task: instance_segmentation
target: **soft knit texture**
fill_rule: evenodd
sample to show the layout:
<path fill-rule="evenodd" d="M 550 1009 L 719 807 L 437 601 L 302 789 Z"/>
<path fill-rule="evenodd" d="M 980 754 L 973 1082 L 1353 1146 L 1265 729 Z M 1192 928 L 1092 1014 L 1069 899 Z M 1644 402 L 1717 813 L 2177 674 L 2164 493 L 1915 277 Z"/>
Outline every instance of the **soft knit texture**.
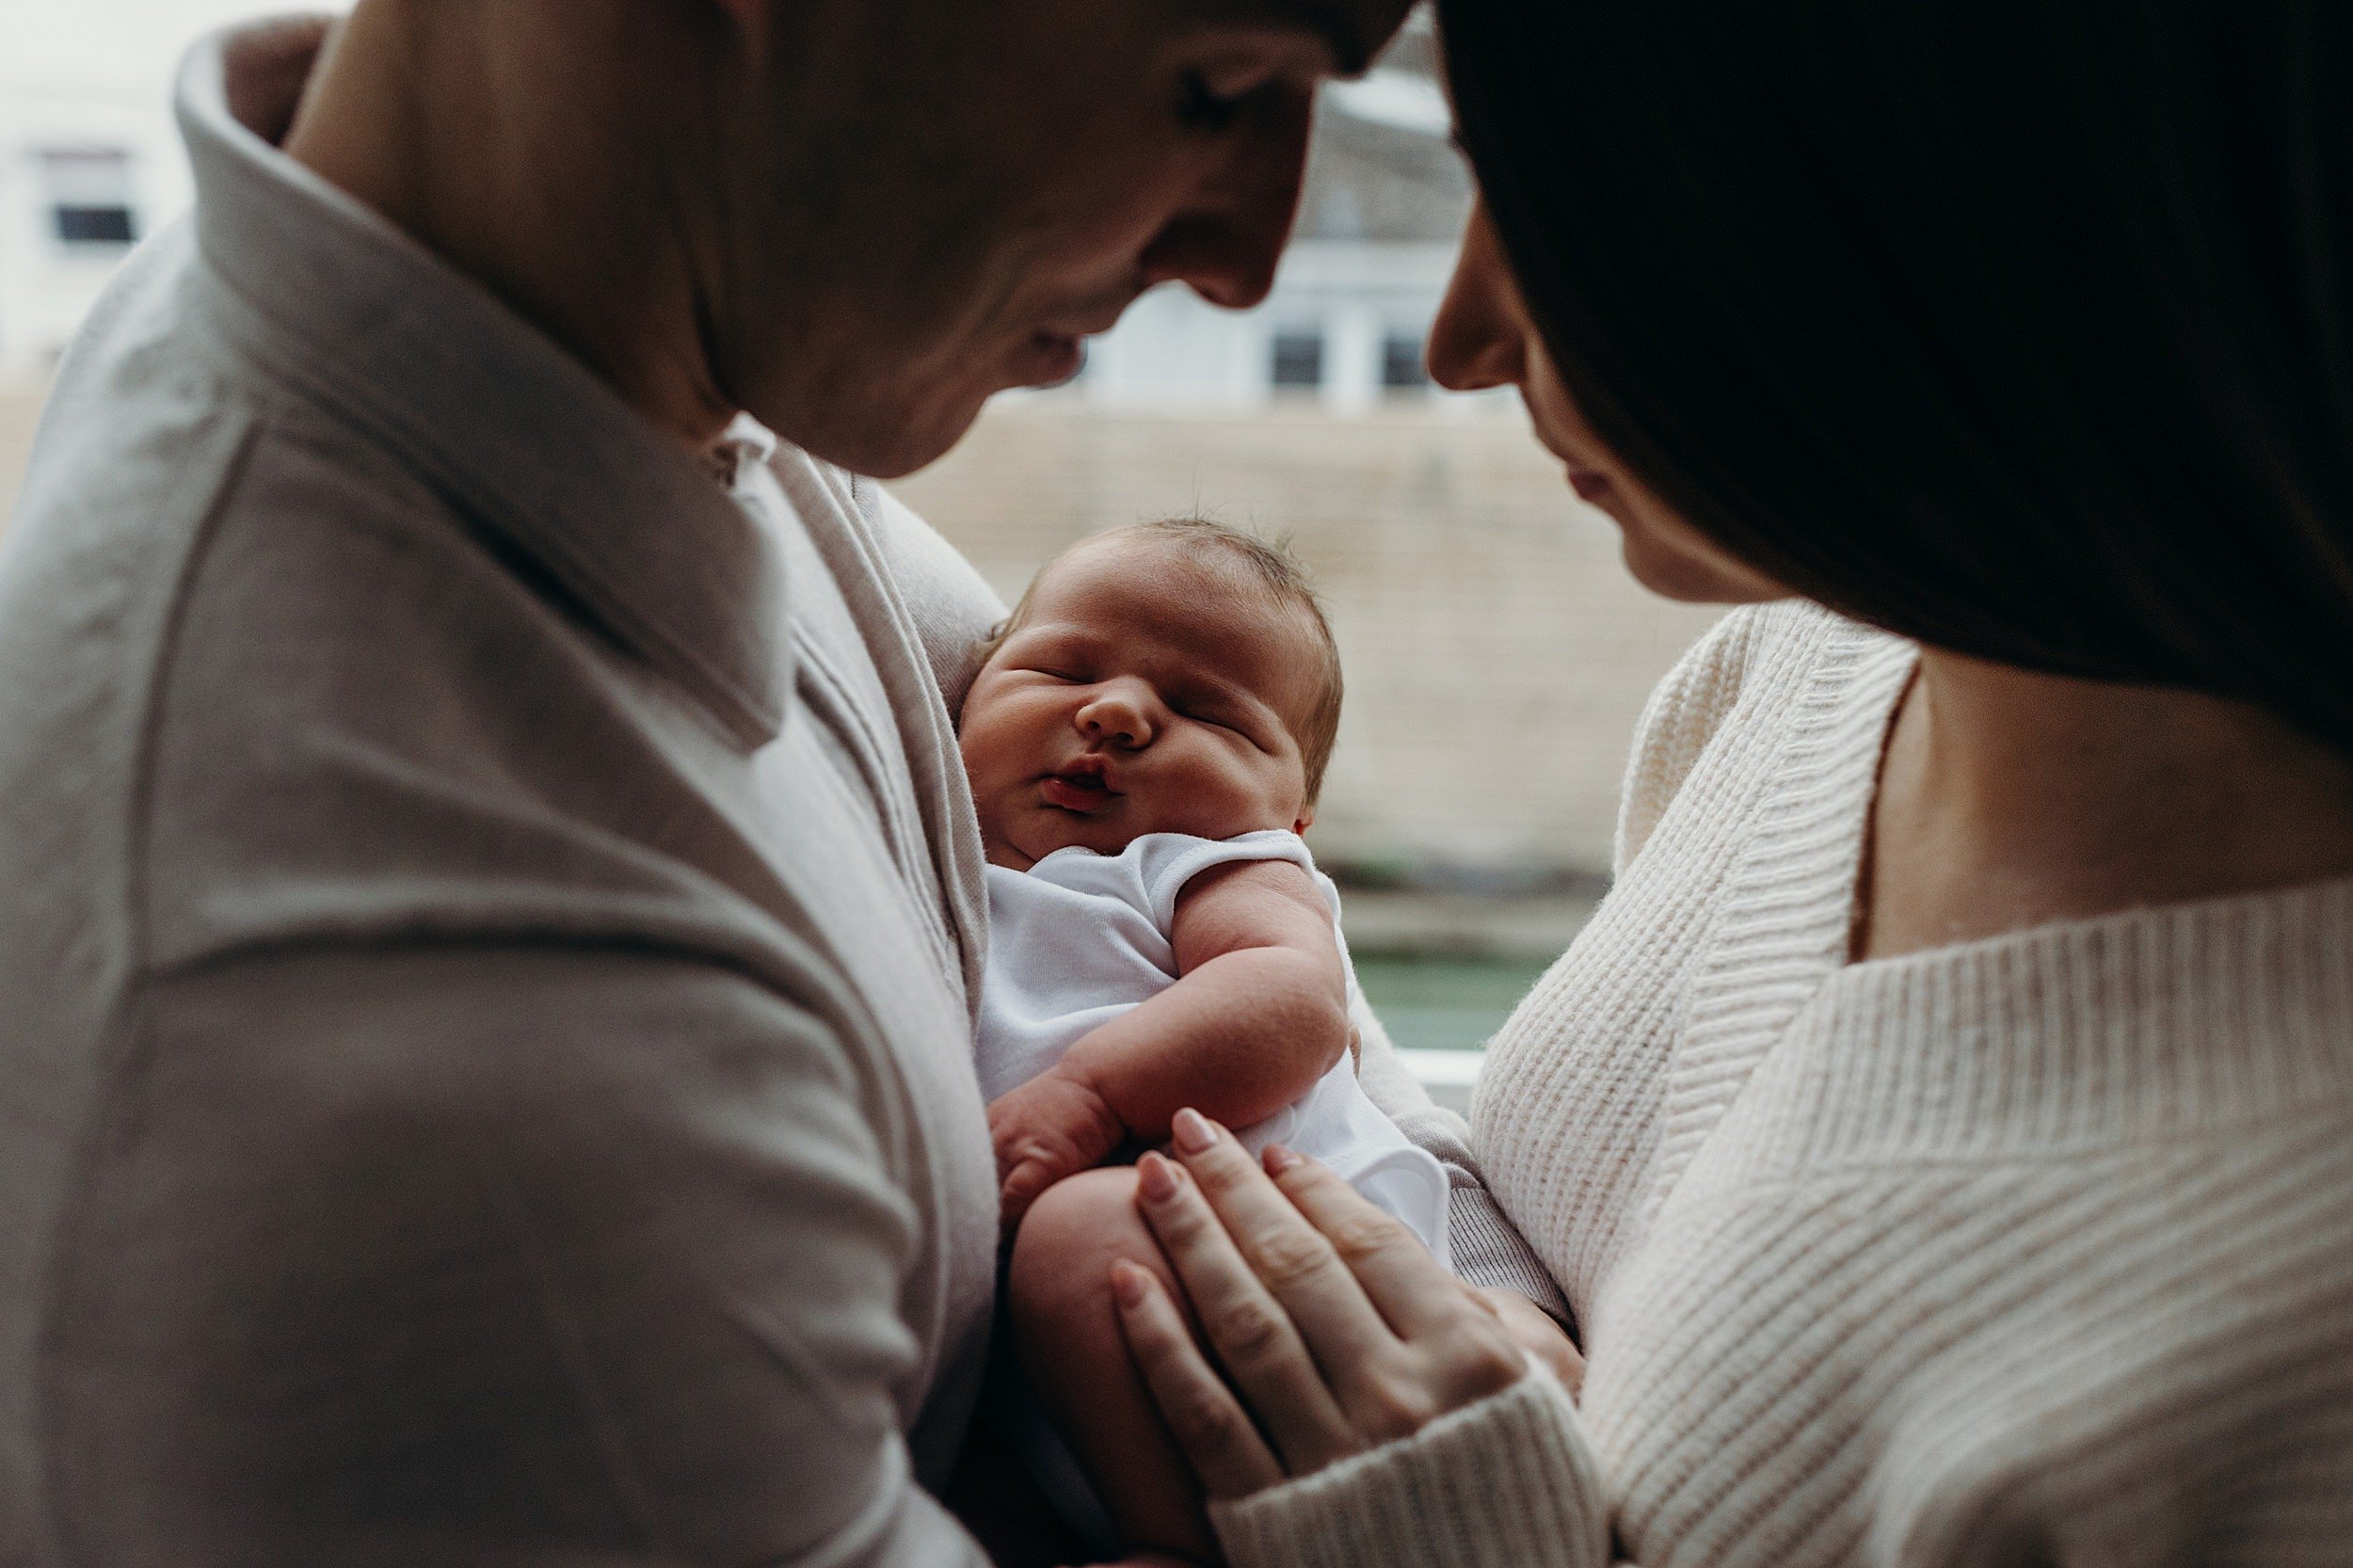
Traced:
<path fill-rule="evenodd" d="M 1606 1560 L 1608 1531 L 1589 1452 L 1577 1436 L 1568 1397 L 1550 1374 L 1538 1369 L 1510 1389 L 1433 1420 L 1413 1438 L 1341 1461 L 1289 1487 L 1210 1506 L 1215 1527 L 1236 1562 L 1275 1562 L 1297 1568 L 1353 1568 L 1368 1562 L 1448 1563 L 1471 1568 L 1571 1568 Z M 1507 1531 L 1490 1528 L 1491 1498 L 1497 1491 L 1523 1502 Z"/>
<path fill-rule="evenodd" d="M 1888 722 L 1916 658 L 1910 645 L 1798 604 L 1734 614 L 1661 688 L 1646 716 L 1628 780 L 1616 891 L 1498 1038 L 1476 1104 L 1474 1139 L 1500 1201 L 1568 1290 L 1591 1353 L 1582 1410 L 1543 1441 L 1559 1462 L 1530 1469 L 1526 1402 L 1488 1400 L 1411 1439 L 1220 1515 L 1237 1563 L 1322 1563 L 1316 1540 L 1347 1540 L 1351 1564 L 1604 1563 L 1597 1536 L 1563 1520 L 1606 1519 L 1631 1560 L 1735 1568 L 1845 1564 L 2311 1564 L 2353 1562 L 2353 882 L 2337 882 L 2057 925 L 1884 961 L 1845 962 L 1865 828 Z"/>

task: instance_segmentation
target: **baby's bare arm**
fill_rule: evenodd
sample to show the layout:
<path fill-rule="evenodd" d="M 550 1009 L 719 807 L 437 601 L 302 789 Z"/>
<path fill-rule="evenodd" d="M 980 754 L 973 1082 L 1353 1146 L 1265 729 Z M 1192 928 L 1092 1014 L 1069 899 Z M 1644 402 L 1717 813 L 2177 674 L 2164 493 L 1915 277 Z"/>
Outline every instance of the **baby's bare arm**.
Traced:
<path fill-rule="evenodd" d="M 1100 1095 L 1132 1136 L 1163 1137 L 1176 1112 L 1190 1105 L 1230 1126 L 1242 1127 L 1264 1118 L 1304 1095 L 1343 1054 L 1350 1039 L 1346 977 L 1328 906 L 1305 870 L 1287 861 L 1254 861 L 1221 866 L 1191 881 L 1178 898 L 1171 936 L 1180 979 L 1168 989 L 1080 1039 L 1063 1059 L 1062 1069 Z"/>
<path fill-rule="evenodd" d="M 1347 978 L 1327 906 L 1305 870 L 1288 862 L 1243 862 L 1214 869 L 1191 881 L 1179 896 L 1171 935 L 1180 979 L 1166 990 L 1080 1039 L 1053 1068 L 1001 1096 L 988 1108 L 1005 1225 L 1016 1225 L 1032 1201 L 1057 1181 L 1100 1163 L 1129 1138 L 1164 1139 L 1176 1112 L 1189 1105 L 1234 1128 L 1254 1124 L 1303 1096 L 1348 1048 Z"/>

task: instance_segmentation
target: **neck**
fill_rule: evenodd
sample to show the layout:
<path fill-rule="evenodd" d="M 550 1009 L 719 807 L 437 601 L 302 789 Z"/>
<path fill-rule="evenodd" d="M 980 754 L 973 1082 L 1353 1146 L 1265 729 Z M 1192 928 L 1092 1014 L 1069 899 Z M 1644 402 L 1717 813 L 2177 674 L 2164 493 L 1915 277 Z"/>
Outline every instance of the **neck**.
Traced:
<path fill-rule="evenodd" d="M 2051 922 L 2293 885 L 2353 872 L 2353 760 L 2321 746 L 2259 709 L 2198 694 L 2055 678 L 1928 648 L 1891 732 L 1874 814 L 1857 955 L 1886 956 Z"/>
<path fill-rule="evenodd" d="M 697 450 L 708 448 L 733 416 L 702 341 L 680 182 L 668 176 L 661 140 L 679 117 L 630 124 L 594 105 L 691 100 L 692 94 L 647 93 L 645 78 L 680 80 L 687 42 L 630 20 L 631 8 L 565 4 L 564 16 L 530 26 L 531 7 L 450 7 L 409 0 L 362 0 L 324 52 L 284 151 L 486 286 L 590 367 L 661 430 Z M 627 60 L 632 83 L 620 82 L 613 62 Z"/>

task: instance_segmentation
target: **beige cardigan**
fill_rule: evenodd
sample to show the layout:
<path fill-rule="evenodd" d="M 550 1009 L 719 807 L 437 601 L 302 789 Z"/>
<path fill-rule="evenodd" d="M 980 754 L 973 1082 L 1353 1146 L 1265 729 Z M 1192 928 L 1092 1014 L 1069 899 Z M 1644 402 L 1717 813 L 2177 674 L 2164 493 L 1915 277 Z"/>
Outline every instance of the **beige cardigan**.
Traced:
<path fill-rule="evenodd" d="M 1580 1416 L 1533 1384 L 1458 1414 L 1421 1435 L 1221 1512 L 1236 1561 L 1360 1567 L 1600 1565 L 1616 1547 L 1651 1568 L 1813 1568 L 1831 1565 L 2353 1563 L 2353 882 L 2334 883 L 2051 927 L 1885 961 L 1844 963 L 1862 837 L 1886 724 L 1915 658 L 1910 646 L 1800 604 L 1737 612 L 1666 681 L 1646 714 L 1628 782 L 1616 891 L 1498 1038 L 1474 1109 L 1475 1143 L 1501 1201 L 1569 1291 L 1592 1354 Z"/>

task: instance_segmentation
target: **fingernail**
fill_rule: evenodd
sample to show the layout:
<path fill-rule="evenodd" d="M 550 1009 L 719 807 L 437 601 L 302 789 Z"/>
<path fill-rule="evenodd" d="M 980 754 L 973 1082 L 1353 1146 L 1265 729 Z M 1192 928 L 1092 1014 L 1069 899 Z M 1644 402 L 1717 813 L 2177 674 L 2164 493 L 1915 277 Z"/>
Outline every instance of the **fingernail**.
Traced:
<path fill-rule="evenodd" d="M 1173 1121 L 1172 1128 L 1175 1143 L 1184 1153 L 1198 1154 L 1213 1146 L 1217 1140 L 1217 1130 L 1214 1124 L 1192 1108 L 1178 1111 Z"/>
<path fill-rule="evenodd" d="M 1177 1186 L 1174 1167 L 1156 1152 L 1146 1152 L 1138 1161 L 1139 1183 L 1144 1198 L 1152 1203 L 1165 1203 L 1176 1193 Z"/>
<path fill-rule="evenodd" d="M 1269 1145 L 1264 1152 L 1263 1159 L 1264 1167 L 1271 1176 L 1278 1176 L 1305 1162 L 1303 1157 L 1283 1145 L 1277 1144 Z"/>
<path fill-rule="evenodd" d="M 1144 1302 L 1149 1283 L 1144 1271 L 1128 1260 L 1122 1259 L 1114 1262 L 1111 1270 L 1111 1281 L 1116 1299 L 1124 1307 L 1136 1308 Z"/>

